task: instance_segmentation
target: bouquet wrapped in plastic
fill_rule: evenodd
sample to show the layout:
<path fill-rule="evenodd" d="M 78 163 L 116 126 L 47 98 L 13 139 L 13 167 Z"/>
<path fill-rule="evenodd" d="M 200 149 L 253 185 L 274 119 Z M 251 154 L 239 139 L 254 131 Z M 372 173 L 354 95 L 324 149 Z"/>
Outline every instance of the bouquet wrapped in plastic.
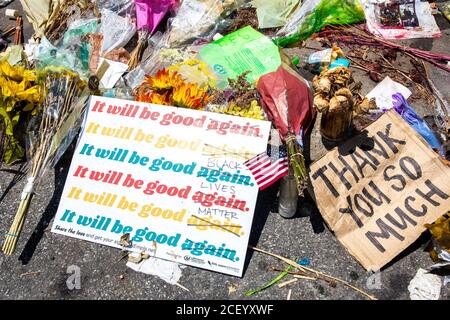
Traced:
<path fill-rule="evenodd" d="M 26 184 L 21 195 L 21 200 L 14 219 L 1 250 L 7 255 L 11 255 L 14 251 L 28 212 L 34 192 L 35 187 L 47 170 L 52 167 L 69 145 L 76 133 L 76 127 L 75 122 L 80 119 L 80 115 L 84 107 L 87 96 L 86 86 L 79 76 L 71 71 L 64 68 L 47 67 L 40 76 L 40 82 L 44 99 L 41 106 L 41 113 L 30 122 L 29 129 L 29 141 L 28 154 L 30 165 Z"/>
<path fill-rule="evenodd" d="M 136 20 L 139 39 L 137 47 L 133 50 L 129 64 L 129 69 L 132 70 L 136 68 L 142 57 L 143 52 L 147 43 L 148 39 L 154 32 L 168 11 L 172 9 L 177 4 L 177 0 L 135 0 L 136 12 Z"/>
<path fill-rule="evenodd" d="M 11 66 L 7 60 L 1 60 L 0 63 L 0 167 L 2 163 L 10 164 L 24 156 L 24 150 L 17 136 L 21 125 L 22 120 L 28 120 L 30 116 L 36 114 L 38 110 L 37 106 L 40 99 L 39 87 L 36 83 L 37 78 L 34 70 L 29 70 L 20 66 Z"/>
<path fill-rule="evenodd" d="M 258 91 L 261 96 L 261 104 L 268 115 L 273 124 L 278 130 L 281 137 L 287 144 L 288 154 L 290 166 L 293 171 L 297 185 L 299 195 L 301 195 L 306 186 L 307 177 L 304 157 L 302 151 L 302 138 L 313 122 L 315 116 L 315 112 L 313 108 L 313 100 L 312 91 L 305 80 L 287 65 L 284 62 L 277 71 L 266 74 L 259 79 L 257 87 Z"/>

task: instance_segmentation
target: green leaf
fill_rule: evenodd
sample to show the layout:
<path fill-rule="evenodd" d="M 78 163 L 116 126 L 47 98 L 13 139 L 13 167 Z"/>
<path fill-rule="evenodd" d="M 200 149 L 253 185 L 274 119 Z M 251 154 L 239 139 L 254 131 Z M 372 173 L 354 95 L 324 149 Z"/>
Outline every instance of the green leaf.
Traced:
<path fill-rule="evenodd" d="M 4 159 L 3 159 L 6 164 L 11 164 L 15 161 L 24 157 L 25 155 L 25 150 L 13 136 L 10 136 L 9 142 L 7 146 L 5 146 Z"/>
<path fill-rule="evenodd" d="M 289 274 L 288 272 L 293 270 L 294 269 L 292 266 L 288 266 L 287 269 L 279 274 L 279 275 L 265 284 L 261 287 L 254 290 L 249 291 L 245 293 L 246 296 L 250 296 L 254 294 L 258 293 L 272 286 L 281 280 Z"/>
<path fill-rule="evenodd" d="M 0 117 L 3 118 L 5 126 L 6 126 L 6 133 L 7 135 L 12 136 L 13 134 L 13 124 L 7 111 L 2 107 L 0 107 Z"/>

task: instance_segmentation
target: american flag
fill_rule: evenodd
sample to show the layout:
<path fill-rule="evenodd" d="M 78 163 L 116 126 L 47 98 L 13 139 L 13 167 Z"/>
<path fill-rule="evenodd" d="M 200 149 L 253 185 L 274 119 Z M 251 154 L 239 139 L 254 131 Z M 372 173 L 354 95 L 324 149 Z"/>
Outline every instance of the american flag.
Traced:
<path fill-rule="evenodd" d="M 244 162 L 244 164 L 252 173 L 258 185 L 260 190 L 263 190 L 271 185 L 279 179 L 286 175 L 287 175 L 289 166 L 286 147 L 283 145 L 276 147 L 269 145 L 266 152 L 264 152 Z"/>

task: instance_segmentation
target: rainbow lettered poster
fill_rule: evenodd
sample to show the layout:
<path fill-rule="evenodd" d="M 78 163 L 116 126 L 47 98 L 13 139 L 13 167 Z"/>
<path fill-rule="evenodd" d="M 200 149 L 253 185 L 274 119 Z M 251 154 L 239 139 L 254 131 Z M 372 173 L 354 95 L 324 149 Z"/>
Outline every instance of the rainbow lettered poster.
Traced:
<path fill-rule="evenodd" d="M 243 269 L 258 191 L 258 187 L 251 173 L 242 163 L 266 150 L 270 126 L 270 122 L 200 111 L 123 100 L 91 96 L 82 132 L 77 145 L 57 213 L 52 228 L 53 232 L 123 249 L 122 235 L 128 234 L 131 244 L 128 249 L 137 252 L 145 252 L 155 257 L 242 277 Z"/>

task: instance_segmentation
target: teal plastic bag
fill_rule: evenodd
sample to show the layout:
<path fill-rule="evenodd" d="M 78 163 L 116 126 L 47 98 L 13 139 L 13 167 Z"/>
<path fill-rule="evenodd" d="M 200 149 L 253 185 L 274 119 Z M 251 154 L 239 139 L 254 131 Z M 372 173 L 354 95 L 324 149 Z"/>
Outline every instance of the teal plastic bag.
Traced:
<path fill-rule="evenodd" d="M 364 12 L 358 0 L 310 0 L 304 2 L 291 16 L 284 27 L 277 33 L 277 38 L 273 40 L 279 47 L 287 47 L 295 45 L 299 42 L 307 39 L 313 34 L 319 31 L 326 25 L 341 25 L 358 23 L 365 20 Z"/>
<path fill-rule="evenodd" d="M 89 19 L 87 20 L 80 20 L 72 24 L 66 32 L 61 42 L 56 46 L 52 44 L 44 37 L 38 47 L 36 54 L 37 66 L 42 69 L 48 66 L 62 66 L 77 72 L 82 80 L 87 80 L 90 74 L 89 69 L 89 61 L 92 50 L 91 45 L 85 40 L 86 34 L 98 31 L 98 24 L 96 19 Z"/>

